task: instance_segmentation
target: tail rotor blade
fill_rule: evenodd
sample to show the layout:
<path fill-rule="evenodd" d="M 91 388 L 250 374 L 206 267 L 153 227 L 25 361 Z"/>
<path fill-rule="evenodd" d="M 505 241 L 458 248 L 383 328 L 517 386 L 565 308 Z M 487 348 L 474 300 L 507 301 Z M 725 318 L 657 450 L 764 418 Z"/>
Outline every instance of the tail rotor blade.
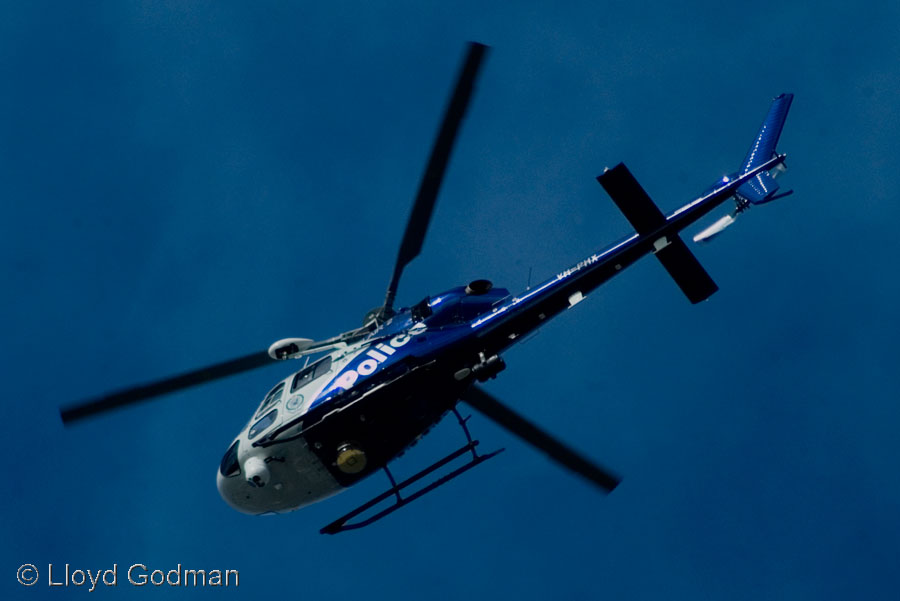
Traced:
<path fill-rule="evenodd" d="M 436 200 L 460 125 L 465 115 L 473 90 L 475 81 L 488 46 L 473 42 L 469 46 L 468 53 L 458 77 L 455 89 L 447 108 L 419 187 L 400 247 L 381 313 L 386 316 L 392 314 L 394 301 L 400 277 L 405 266 L 420 253 Z"/>
<path fill-rule="evenodd" d="M 564 467 L 587 479 L 607 492 L 611 492 L 621 481 L 618 477 L 601 467 L 593 463 L 560 441 L 502 403 L 497 399 L 479 387 L 471 386 L 461 398 L 471 406 L 487 417 L 528 443 L 543 451 L 552 459 Z"/>

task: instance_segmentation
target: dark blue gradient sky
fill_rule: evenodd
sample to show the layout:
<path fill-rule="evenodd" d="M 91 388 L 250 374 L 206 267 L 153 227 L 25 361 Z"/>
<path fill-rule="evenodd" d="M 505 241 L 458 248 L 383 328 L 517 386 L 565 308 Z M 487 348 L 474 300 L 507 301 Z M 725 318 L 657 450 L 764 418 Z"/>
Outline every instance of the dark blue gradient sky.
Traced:
<path fill-rule="evenodd" d="M 145 2 L 6 3 L 0 16 L 0 175 L 3 215 L 0 221 L 4 453 L 2 598 L 67 598 L 87 591 L 17 586 L 11 572 L 22 563 L 96 569 L 132 565 L 241 570 L 239 590 L 110 589 L 93 593 L 110 598 L 223 597 L 326 599 L 887 599 L 900 590 L 900 365 L 897 273 L 900 164 L 900 8 L 891 1 L 866 5 L 766 2 L 728 7 L 716 2 L 323 3 Z M 607 498 L 477 415 L 470 423 L 486 449 L 505 445 L 508 452 L 370 529 L 335 537 L 319 536 L 318 528 L 383 488 L 380 476 L 337 498 L 287 516 L 254 518 L 235 513 L 217 495 L 214 473 L 221 455 L 263 395 L 288 369 L 278 365 L 63 430 L 57 407 L 86 396 L 260 349 L 285 336 L 326 337 L 357 325 L 365 312 L 381 301 L 405 220 L 463 49 L 470 38 L 493 46 L 455 152 L 422 256 L 407 269 L 398 294 L 402 305 L 481 276 L 514 290 L 548 277 L 629 232 L 629 226 L 593 178 L 605 167 L 624 160 L 664 211 L 674 209 L 738 166 L 774 94 L 797 94 L 780 146 L 788 154 L 790 198 L 750 212 L 718 241 L 695 251 L 722 289 L 707 302 L 692 307 L 656 262 L 646 259 L 505 356 L 509 367 L 488 389 L 626 478 Z M 459 444 L 461 433 L 448 421 L 397 464 L 407 474 Z"/>

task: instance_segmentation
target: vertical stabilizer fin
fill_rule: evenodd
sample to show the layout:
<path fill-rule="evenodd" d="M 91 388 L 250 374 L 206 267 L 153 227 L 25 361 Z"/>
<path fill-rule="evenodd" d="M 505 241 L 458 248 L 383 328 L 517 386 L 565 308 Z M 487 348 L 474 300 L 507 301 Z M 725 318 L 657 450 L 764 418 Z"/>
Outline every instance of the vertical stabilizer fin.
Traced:
<path fill-rule="evenodd" d="M 793 99 L 793 94 L 781 94 L 773 100 L 766 117 L 742 164 L 739 174 L 744 174 L 761 165 L 775 156 L 777 144 Z M 762 172 L 739 188 L 737 194 L 753 204 L 761 204 L 772 200 L 779 187 L 774 178 L 769 172 Z"/>

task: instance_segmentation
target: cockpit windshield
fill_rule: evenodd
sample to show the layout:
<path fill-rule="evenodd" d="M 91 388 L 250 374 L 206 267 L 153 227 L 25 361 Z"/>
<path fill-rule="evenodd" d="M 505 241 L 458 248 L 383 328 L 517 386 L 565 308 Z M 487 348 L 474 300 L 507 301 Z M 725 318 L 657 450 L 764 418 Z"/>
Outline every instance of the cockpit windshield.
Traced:
<path fill-rule="evenodd" d="M 220 465 L 220 472 L 223 477 L 232 477 L 240 474 L 240 465 L 237 458 L 239 442 L 236 440 L 224 455 Z"/>
<path fill-rule="evenodd" d="M 285 387 L 285 383 L 281 382 L 267 394 L 256 414 L 257 417 L 263 413 L 267 409 L 280 401 Z"/>

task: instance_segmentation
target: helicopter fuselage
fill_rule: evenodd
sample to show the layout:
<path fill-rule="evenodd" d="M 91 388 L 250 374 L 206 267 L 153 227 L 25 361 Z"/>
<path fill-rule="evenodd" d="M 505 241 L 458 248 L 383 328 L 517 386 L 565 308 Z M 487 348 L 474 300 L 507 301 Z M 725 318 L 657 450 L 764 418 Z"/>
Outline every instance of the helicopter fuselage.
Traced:
<path fill-rule="evenodd" d="M 338 348 L 275 385 L 224 456 L 216 479 L 221 496 L 236 510 L 254 514 L 291 511 L 336 494 L 383 467 L 409 447 L 445 415 L 474 381 L 492 378 L 505 366 L 499 354 L 558 314 L 582 301 L 590 292 L 647 254 L 655 254 L 693 303 L 715 292 L 715 288 L 677 234 L 733 195 L 738 186 L 766 168 L 782 163 L 785 157 L 779 156 L 665 217 L 657 211 L 649 217 L 626 206 L 623 210 L 639 231 L 600 252 L 591 255 L 535 287 L 514 296 L 481 280 L 426 298 L 414 306 L 400 310 L 361 339 Z M 606 183 L 612 186 L 632 176 L 621 166 Z"/>
<path fill-rule="evenodd" d="M 249 514 L 284 513 L 336 494 L 383 468 L 392 488 L 324 527 L 321 533 L 334 534 L 373 523 L 499 453 L 479 454 L 465 420 L 454 407 L 460 400 L 565 468 L 609 493 L 621 479 L 474 384 L 495 377 L 505 366 L 500 354 L 555 316 L 581 302 L 594 289 L 647 254 L 654 254 L 691 303 L 702 302 L 719 289 L 678 234 L 728 199 L 737 198 L 736 214 L 751 204 L 762 204 L 783 196 L 773 178 L 784 169 L 784 156 L 775 149 L 794 95 L 785 93 L 775 97 L 737 176 L 722 179 L 710 192 L 665 216 L 623 163 L 605 171 L 597 179 L 633 227 L 635 233 L 516 296 L 481 279 L 396 311 L 394 305 L 402 272 L 420 253 L 458 132 L 465 116 L 487 47 L 474 41 L 468 47 L 416 193 L 383 302 L 366 315 L 363 326 L 324 340 L 287 337 L 259 351 L 88 399 L 59 410 L 65 424 L 269 365 L 272 360 L 307 359 L 302 368 L 276 384 L 226 451 L 216 476 L 220 494 L 233 508 Z M 450 411 L 454 411 L 468 443 L 401 482 L 396 481 L 387 465 L 422 437 Z M 709 240 L 735 220 L 731 215 L 696 235 L 695 240 Z M 466 455 L 469 461 L 438 476 L 435 472 Z M 381 510 L 372 510 L 393 496 L 395 504 Z M 371 509 L 375 515 L 359 518 Z"/>

